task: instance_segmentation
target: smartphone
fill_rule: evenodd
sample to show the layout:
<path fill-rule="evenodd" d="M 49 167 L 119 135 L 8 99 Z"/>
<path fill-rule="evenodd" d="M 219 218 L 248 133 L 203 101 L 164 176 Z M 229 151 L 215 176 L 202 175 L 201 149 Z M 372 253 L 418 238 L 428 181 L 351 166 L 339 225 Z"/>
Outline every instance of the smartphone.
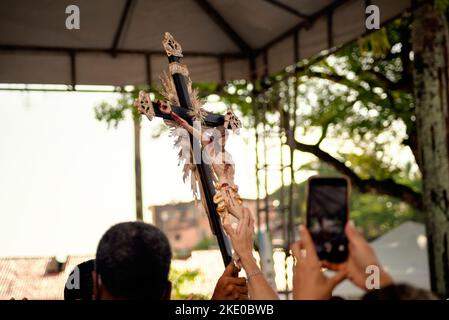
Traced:
<path fill-rule="evenodd" d="M 306 225 L 314 242 L 318 256 L 322 260 L 326 260 L 330 262 L 339 263 L 344 262 L 348 256 L 348 242 L 344 231 L 348 218 L 348 214 L 349 210 L 348 203 L 350 188 L 348 179 L 344 177 L 324 177 L 314 176 L 308 179 L 307 198 L 307 208 Z"/>

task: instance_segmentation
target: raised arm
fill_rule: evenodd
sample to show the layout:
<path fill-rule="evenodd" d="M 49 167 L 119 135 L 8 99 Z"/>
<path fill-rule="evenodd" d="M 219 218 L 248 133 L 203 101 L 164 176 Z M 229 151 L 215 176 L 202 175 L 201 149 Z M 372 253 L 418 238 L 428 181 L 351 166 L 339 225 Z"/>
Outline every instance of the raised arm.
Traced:
<path fill-rule="evenodd" d="M 302 224 L 300 227 L 300 232 L 301 240 L 293 244 L 291 248 L 295 262 L 293 268 L 293 298 L 296 300 L 326 300 L 331 298 L 332 292 L 337 285 L 345 279 L 346 275 L 346 270 L 339 270 L 336 274 L 331 277 L 327 277 L 323 272 L 322 268 L 322 264 L 317 255 L 313 241 L 307 229 Z"/>
<path fill-rule="evenodd" d="M 251 300 L 274 300 L 279 298 L 275 290 L 271 287 L 257 264 L 255 259 L 252 254 L 253 243 L 254 239 L 254 220 L 248 208 L 244 207 L 243 214 L 235 231 L 230 224 L 224 224 L 224 227 L 231 240 L 233 247 L 239 258 L 239 263 L 241 264 L 247 275 L 249 295 Z"/>

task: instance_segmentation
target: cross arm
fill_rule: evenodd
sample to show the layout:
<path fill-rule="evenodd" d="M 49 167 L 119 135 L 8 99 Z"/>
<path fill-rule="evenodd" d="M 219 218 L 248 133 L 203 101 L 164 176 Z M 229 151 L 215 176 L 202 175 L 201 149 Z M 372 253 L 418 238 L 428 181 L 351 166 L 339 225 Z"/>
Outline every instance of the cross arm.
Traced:
<path fill-rule="evenodd" d="M 151 122 L 154 116 L 162 118 L 168 120 L 173 120 L 171 114 L 164 112 L 160 109 L 168 109 L 166 103 L 159 101 L 151 101 L 150 95 L 144 91 L 140 91 L 137 99 L 135 100 L 134 105 L 140 113 L 146 115 Z M 222 126 L 226 123 L 226 127 L 228 128 L 232 127 L 232 123 L 226 120 L 224 115 L 207 112 L 204 118 L 204 125 L 208 127 L 217 127 Z M 189 109 L 178 106 L 170 106 L 170 110 L 178 116 L 184 120 L 188 122 L 189 125 L 193 125 L 192 117 L 189 113 Z"/>
<path fill-rule="evenodd" d="M 207 127 L 214 127 L 223 126 L 225 119 L 224 115 L 207 112 L 204 120 Z M 171 106 L 171 110 L 175 113 L 180 117 L 185 120 L 192 126 L 192 121 L 191 117 L 188 113 L 188 109 L 177 106 Z M 153 104 L 154 112 L 155 116 L 168 120 L 173 120 L 169 114 L 163 113 L 160 109 L 165 103 L 158 101 L 156 101 L 151 104 Z"/>

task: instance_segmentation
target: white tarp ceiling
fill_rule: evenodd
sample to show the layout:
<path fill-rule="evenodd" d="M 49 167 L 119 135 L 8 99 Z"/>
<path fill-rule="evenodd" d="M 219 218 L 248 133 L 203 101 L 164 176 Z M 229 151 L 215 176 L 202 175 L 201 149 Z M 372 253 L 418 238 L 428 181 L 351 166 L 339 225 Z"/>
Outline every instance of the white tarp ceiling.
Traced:
<path fill-rule="evenodd" d="M 380 7 L 380 20 L 384 23 L 399 15 L 411 6 L 411 0 L 337 0 L 147 0 L 0 0 L 0 83 L 79 84 L 121 85 L 156 83 L 160 72 L 167 67 L 167 60 L 162 50 L 161 41 L 164 32 L 169 31 L 182 45 L 186 62 L 194 82 L 218 81 L 236 79 L 251 79 L 251 59 L 256 76 L 277 72 L 301 59 L 309 57 L 324 49 L 352 41 L 366 32 L 365 25 L 365 8 L 368 2 Z M 69 30 L 65 28 L 66 6 L 76 4 L 80 10 L 80 30 Z"/>

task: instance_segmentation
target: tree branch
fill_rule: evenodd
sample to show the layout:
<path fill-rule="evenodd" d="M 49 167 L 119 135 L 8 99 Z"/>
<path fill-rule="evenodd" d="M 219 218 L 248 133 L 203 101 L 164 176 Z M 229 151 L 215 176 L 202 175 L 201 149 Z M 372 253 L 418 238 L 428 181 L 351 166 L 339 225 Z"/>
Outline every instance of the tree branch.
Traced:
<path fill-rule="evenodd" d="M 373 178 L 365 179 L 360 178 L 357 174 L 342 162 L 321 149 L 316 145 L 311 145 L 302 143 L 296 140 L 294 140 L 292 145 L 299 151 L 311 153 L 324 162 L 332 166 L 339 172 L 343 174 L 349 178 L 353 186 L 354 186 L 362 193 L 373 193 L 395 197 L 407 203 L 416 209 L 421 210 L 422 208 L 422 198 L 420 193 L 416 192 L 409 187 L 398 183 L 391 179 L 377 180 Z"/>
<path fill-rule="evenodd" d="M 364 70 L 360 72 L 358 76 L 364 78 L 372 78 L 369 80 L 363 79 L 368 82 L 371 86 L 375 86 L 374 80 L 378 82 L 377 86 L 384 88 L 385 91 L 401 91 L 412 92 L 413 88 L 410 79 L 406 79 L 402 78 L 402 79 L 396 82 L 392 81 L 386 76 L 380 72 L 376 71 L 373 69 L 367 69 L 369 70 Z"/>
<path fill-rule="evenodd" d="M 322 126 L 322 132 L 320 137 L 317 143 L 316 144 L 317 148 L 319 146 L 326 137 L 329 126 L 329 124 L 331 123 L 327 122 Z"/>
<path fill-rule="evenodd" d="M 321 72 L 309 70 L 304 74 L 310 77 L 314 77 L 316 78 L 323 79 L 334 82 L 335 83 L 344 85 L 348 87 L 357 91 L 366 91 L 368 90 L 361 85 L 361 84 L 349 79 L 344 76 L 333 73 Z"/>
<path fill-rule="evenodd" d="M 337 84 L 344 85 L 350 89 L 352 89 L 360 93 L 362 92 L 369 93 L 371 98 L 370 100 L 377 105 L 382 105 L 384 100 L 379 95 L 372 91 L 372 83 L 365 81 L 370 88 L 365 88 L 360 82 L 351 80 L 343 76 L 336 74 L 332 74 L 324 72 L 308 71 L 306 75 L 310 77 L 313 77 L 326 80 L 331 81 Z"/>

